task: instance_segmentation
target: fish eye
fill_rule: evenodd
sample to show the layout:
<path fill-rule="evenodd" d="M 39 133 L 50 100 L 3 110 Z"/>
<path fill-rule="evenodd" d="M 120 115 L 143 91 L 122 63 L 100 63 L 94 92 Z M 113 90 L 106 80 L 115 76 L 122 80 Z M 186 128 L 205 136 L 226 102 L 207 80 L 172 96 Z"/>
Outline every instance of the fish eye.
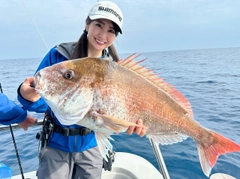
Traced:
<path fill-rule="evenodd" d="M 74 72 L 71 70 L 67 70 L 69 71 L 66 71 L 63 75 L 65 79 L 70 80 L 74 77 Z"/>

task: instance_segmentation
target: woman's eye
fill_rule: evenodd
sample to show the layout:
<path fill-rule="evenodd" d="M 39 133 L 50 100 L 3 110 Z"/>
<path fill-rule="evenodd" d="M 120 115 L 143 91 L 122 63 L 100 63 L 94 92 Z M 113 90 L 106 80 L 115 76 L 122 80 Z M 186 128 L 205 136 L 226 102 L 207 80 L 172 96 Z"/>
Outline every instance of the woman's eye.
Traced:
<path fill-rule="evenodd" d="M 72 71 L 68 71 L 64 73 L 64 78 L 68 80 L 71 80 L 73 78 L 74 72 Z"/>
<path fill-rule="evenodd" d="M 115 34 L 115 31 L 113 30 L 109 30 L 109 32 Z"/>
<path fill-rule="evenodd" d="M 96 24 L 97 27 L 101 27 L 101 24 Z"/>

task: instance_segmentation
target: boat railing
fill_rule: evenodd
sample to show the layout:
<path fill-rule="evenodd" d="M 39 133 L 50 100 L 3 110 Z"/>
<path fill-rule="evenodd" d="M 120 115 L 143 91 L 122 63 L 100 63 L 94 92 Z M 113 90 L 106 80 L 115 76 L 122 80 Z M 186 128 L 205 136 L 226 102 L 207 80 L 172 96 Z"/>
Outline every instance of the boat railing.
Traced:
<path fill-rule="evenodd" d="M 159 167 L 164 179 L 170 179 L 170 177 L 168 173 L 168 171 L 165 164 L 160 148 L 158 143 L 154 141 L 150 138 L 149 139 L 150 143 L 153 149 L 156 159 L 158 163 Z"/>
<path fill-rule="evenodd" d="M 168 173 L 168 171 L 165 164 L 161 151 L 158 143 L 154 141 L 150 138 L 149 139 L 150 143 L 152 147 L 158 164 L 160 169 L 161 174 L 162 174 L 164 179 L 170 179 L 170 177 Z M 0 126 L 0 131 L 4 131 L 9 130 L 9 126 Z M 32 127 L 42 125 L 43 120 L 41 120 L 31 126 Z M 15 124 L 11 125 L 12 130 L 13 129 L 17 129 L 21 127 L 20 126 L 16 124 Z"/>

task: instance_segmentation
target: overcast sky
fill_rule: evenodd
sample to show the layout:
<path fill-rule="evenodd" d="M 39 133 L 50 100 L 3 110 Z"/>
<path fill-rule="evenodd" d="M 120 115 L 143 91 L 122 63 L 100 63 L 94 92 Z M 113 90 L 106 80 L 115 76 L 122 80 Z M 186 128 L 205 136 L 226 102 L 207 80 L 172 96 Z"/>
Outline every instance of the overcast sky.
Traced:
<path fill-rule="evenodd" d="M 113 0 L 121 9 L 124 15 L 123 30 L 123 34 L 118 36 L 116 40 L 115 45 L 119 53 L 124 53 L 161 51 L 194 49 L 216 48 L 235 47 L 240 47 L 240 0 Z M 60 42 L 77 41 L 84 29 L 85 24 L 85 20 L 90 9 L 98 0 L 0 0 L 0 59 L 24 58 L 43 57 L 49 51 L 47 50 Z M 39 34 L 38 29 L 44 40 L 44 42 Z M 37 29 L 31 19 L 36 23 Z M 48 48 L 44 45 L 46 41 Z"/>

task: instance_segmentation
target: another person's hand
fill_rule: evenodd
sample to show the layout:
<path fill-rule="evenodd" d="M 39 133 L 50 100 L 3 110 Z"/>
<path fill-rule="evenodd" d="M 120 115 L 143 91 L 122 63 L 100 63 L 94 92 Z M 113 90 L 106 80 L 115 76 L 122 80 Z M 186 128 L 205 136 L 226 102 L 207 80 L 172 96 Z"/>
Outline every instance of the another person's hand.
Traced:
<path fill-rule="evenodd" d="M 127 129 L 126 133 L 129 135 L 132 135 L 130 134 L 135 133 L 141 137 L 143 137 L 145 135 L 146 131 L 146 127 L 143 126 L 143 123 L 141 119 L 137 120 L 136 124 L 141 125 L 139 126 L 131 126 Z M 143 127 L 140 127 L 141 126 Z"/>
<path fill-rule="evenodd" d="M 38 93 L 35 89 L 33 85 L 34 81 L 34 77 L 29 77 L 27 78 L 26 78 L 24 82 L 22 84 L 20 88 L 20 93 L 23 98 L 29 101 L 34 102 L 35 102 L 40 99 L 40 95 Z"/>
<path fill-rule="evenodd" d="M 33 117 L 29 114 L 28 114 L 26 119 L 21 123 L 19 123 L 19 126 L 23 128 L 25 131 L 28 130 L 28 127 L 33 124 L 35 124 L 38 120 L 38 119 Z"/>

